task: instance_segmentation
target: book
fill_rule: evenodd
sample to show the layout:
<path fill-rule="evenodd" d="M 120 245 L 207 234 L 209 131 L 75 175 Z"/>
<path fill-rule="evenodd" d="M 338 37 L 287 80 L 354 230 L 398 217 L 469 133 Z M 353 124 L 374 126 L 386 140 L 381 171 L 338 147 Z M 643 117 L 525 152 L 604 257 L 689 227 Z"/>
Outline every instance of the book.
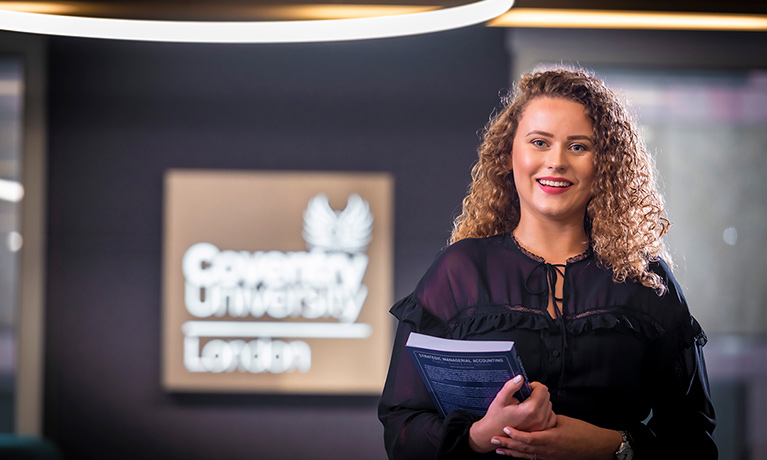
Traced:
<path fill-rule="evenodd" d="M 524 377 L 523 387 L 514 394 L 515 398 L 521 402 L 528 398 L 532 391 L 522 364 L 512 341 L 476 341 L 445 339 L 413 332 L 409 335 L 406 346 L 435 404 L 443 418 L 455 410 L 464 410 L 481 416 L 485 415 L 490 404 L 507 381 L 520 374 Z"/>

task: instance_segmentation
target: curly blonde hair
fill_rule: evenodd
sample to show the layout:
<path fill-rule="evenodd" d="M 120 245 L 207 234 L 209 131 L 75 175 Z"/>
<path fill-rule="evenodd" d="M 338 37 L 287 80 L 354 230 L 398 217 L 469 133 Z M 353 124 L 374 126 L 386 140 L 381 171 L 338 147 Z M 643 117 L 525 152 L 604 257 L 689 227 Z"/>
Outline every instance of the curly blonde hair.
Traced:
<path fill-rule="evenodd" d="M 584 226 L 595 255 L 601 264 L 612 271 L 614 281 L 619 282 L 632 279 L 661 293 L 666 291 L 663 278 L 649 270 L 649 262 L 663 258 L 671 266 L 671 260 L 663 239 L 671 224 L 664 216 L 664 201 L 657 188 L 654 160 L 645 147 L 633 118 L 620 99 L 600 79 L 583 69 L 558 68 L 551 70 L 539 70 L 523 75 L 513 93 L 503 100 L 504 108 L 492 117 L 485 129 L 478 159 L 471 172 L 472 182 L 463 203 L 462 214 L 456 218 L 450 242 L 473 237 L 484 237 L 510 232 L 517 226 L 520 217 L 519 200 L 512 174 L 508 169 L 508 160 L 520 119 L 529 102 L 537 97 L 563 98 L 583 105 L 594 129 L 595 147 L 594 151 L 595 177 L 592 188 L 592 197 L 587 206 Z"/>

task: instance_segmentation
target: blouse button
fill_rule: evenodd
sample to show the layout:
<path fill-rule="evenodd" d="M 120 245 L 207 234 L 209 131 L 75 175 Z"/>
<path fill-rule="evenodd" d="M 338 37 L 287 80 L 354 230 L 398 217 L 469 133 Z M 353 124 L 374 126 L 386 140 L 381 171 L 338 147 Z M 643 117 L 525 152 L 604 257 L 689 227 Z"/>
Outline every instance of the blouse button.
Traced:
<path fill-rule="evenodd" d="M 552 353 L 552 355 L 556 358 L 560 356 L 560 352 L 558 350 L 554 350 Z"/>

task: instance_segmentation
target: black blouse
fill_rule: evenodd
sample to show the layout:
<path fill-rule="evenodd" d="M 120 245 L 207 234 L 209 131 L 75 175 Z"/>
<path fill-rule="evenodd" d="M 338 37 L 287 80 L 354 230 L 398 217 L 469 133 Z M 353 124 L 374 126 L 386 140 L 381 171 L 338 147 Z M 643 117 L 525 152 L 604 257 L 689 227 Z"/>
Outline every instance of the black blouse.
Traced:
<path fill-rule="evenodd" d="M 399 321 L 389 372 L 379 407 L 379 417 L 384 425 L 386 449 L 391 459 L 460 458 L 484 458 L 470 449 L 468 442 L 469 427 L 480 417 L 458 410 L 441 419 L 404 345 L 411 330 L 440 337 L 473 340 L 514 340 L 530 381 L 539 381 L 549 388 L 554 412 L 610 429 L 628 431 L 633 440 L 635 459 L 716 459 L 718 454 L 712 435 L 715 424 L 702 348 L 707 339 L 696 320 L 691 316 L 682 293 L 668 266 L 662 261 L 651 264 L 652 270 L 663 278 L 669 291 L 659 297 L 653 290 L 632 281 L 613 283 L 610 271 L 600 265 L 590 251 L 568 260 L 562 275 L 552 273 L 556 268 L 520 247 L 511 234 L 487 238 L 461 240 L 442 251 L 412 294 L 398 302 L 391 310 Z M 547 311 L 551 276 L 564 276 L 562 318 L 552 318 Z"/>

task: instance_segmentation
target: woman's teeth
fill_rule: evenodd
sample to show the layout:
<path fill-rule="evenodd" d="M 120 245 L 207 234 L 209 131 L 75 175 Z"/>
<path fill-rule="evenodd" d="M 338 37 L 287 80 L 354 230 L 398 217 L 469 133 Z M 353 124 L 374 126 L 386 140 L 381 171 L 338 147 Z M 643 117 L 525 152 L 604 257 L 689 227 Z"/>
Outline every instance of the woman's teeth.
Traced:
<path fill-rule="evenodd" d="M 541 185 L 555 187 L 567 187 L 571 185 L 571 183 L 570 182 L 560 181 L 556 181 L 541 179 L 542 180 L 538 180 L 538 181 Z"/>

